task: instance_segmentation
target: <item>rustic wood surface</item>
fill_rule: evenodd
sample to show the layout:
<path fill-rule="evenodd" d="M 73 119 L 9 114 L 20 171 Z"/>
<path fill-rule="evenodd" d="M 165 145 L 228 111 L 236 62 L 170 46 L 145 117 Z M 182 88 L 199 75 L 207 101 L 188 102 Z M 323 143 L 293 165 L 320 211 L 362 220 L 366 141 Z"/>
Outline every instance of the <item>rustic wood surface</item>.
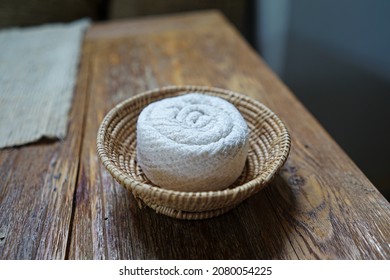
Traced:
<path fill-rule="evenodd" d="M 69 120 L 67 138 L 61 141 L 42 140 L 36 143 L 16 148 L 4 149 L 0 151 L 0 259 L 64 259 L 69 236 L 73 201 L 76 182 L 79 166 L 79 158 L 83 129 L 88 71 L 89 55 L 87 48 L 84 48 L 75 94 Z"/>
<path fill-rule="evenodd" d="M 390 205 L 341 149 L 302 105 L 269 69 L 232 26 L 217 12 L 197 13 L 94 25 L 87 33 L 68 137 L 61 143 L 44 143 L 0 152 L 0 255 L 2 259 L 19 258 L 120 259 L 390 259 Z M 182 221 L 157 214 L 149 208 L 140 209 L 132 195 L 115 182 L 99 161 L 96 152 L 96 133 L 102 119 L 115 104 L 144 90 L 171 84 L 179 85 L 190 84 L 215 86 L 244 93 L 263 102 L 284 120 L 292 135 L 292 149 L 288 160 L 278 176 L 266 188 L 231 211 L 219 217 L 200 221 Z"/>

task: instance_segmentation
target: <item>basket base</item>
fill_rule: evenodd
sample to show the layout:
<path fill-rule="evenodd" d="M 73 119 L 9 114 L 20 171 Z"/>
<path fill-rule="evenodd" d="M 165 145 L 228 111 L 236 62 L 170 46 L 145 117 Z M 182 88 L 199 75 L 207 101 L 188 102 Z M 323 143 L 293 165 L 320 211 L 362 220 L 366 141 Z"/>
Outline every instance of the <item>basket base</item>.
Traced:
<path fill-rule="evenodd" d="M 182 211 L 171 208 L 164 206 L 153 204 L 147 203 L 143 203 L 157 212 L 155 213 L 159 213 L 173 218 L 189 220 L 195 220 L 206 219 L 216 217 L 225 213 L 231 210 L 237 206 L 238 205 L 234 205 L 218 209 L 210 210 L 209 211 L 195 212 Z"/>

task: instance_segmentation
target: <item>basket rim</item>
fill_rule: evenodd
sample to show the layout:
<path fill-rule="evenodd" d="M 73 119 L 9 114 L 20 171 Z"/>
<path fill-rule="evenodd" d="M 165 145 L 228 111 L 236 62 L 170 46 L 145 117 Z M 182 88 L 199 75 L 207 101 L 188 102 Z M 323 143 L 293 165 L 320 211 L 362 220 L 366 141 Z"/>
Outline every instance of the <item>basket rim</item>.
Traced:
<path fill-rule="evenodd" d="M 209 86 L 187 85 L 178 86 L 176 85 L 170 85 L 142 92 L 119 103 L 106 114 L 98 130 L 97 137 L 97 152 L 100 159 L 104 166 L 115 179 L 122 183 L 134 193 L 135 190 L 149 190 L 156 194 L 176 195 L 183 197 L 206 196 L 210 198 L 226 196 L 251 188 L 264 186 L 276 173 L 283 165 L 287 159 L 291 148 L 291 138 L 286 126 L 282 120 L 269 108 L 259 101 L 243 94 L 225 89 Z M 214 191 L 189 191 L 180 191 L 167 189 L 138 181 L 116 166 L 107 154 L 105 147 L 105 136 L 108 126 L 116 115 L 120 110 L 136 100 L 152 95 L 152 97 L 162 92 L 189 92 L 196 91 L 202 94 L 207 93 L 221 93 L 229 97 L 234 97 L 239 98 L 251 103 L 255 103 L 274 118 L 277 120 L 278 124 L 282 129 L 280 136 L 281 140 L 280 153 L 282 155 L 279 159 L 274 161 L 269 170 L 271 170 L 265 178 L 259 176 L 241 185 L 231 188 Z"/>

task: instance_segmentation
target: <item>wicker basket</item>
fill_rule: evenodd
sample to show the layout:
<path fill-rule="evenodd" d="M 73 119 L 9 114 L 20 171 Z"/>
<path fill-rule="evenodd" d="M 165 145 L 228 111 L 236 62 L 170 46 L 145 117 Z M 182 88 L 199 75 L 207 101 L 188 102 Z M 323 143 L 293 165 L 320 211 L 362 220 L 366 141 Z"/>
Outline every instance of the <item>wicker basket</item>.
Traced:
<path fill-rule="evenodd" d="M 171 217 L 183 219 L 202 219 L 217 216 L 226 212 L 233 208 L 241 202 L 262 189 L 270 180 L 286 160 L 290 149 L 290 136 L 284 124 L 273 112 L 261 103 L 246 96 L 231 91 L 215 88 L 199 86 L 170 86 L 141 93 L 119 104 L 106 115 L 99 129 L 97 139 L 97 152 L 103 164 L 115 179 L 119 183 L 131 192 L 138 199 L 157 212 Z M 245 119 L 250 130 L 250 147 L 245 167 L 241 175 L 234 184 L 227 189 L 220 191 L 198 192 L 183 192 L 164 189 L 152 184 L 145 176 L 136 161 L 136 125 L 138 116 L 144 107 L 153 102 L 164 98 L 182 95 L 191 92 L 202 93 L 220 97 L 225 99 L 237 107 Z"/>

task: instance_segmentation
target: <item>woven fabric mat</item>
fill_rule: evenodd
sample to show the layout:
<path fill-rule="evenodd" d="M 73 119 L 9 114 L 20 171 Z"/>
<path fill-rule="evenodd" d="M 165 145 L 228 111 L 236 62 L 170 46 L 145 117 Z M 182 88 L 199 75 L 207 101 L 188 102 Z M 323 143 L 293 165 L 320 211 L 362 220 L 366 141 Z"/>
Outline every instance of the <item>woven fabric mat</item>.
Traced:
<path fill-rule="evenodd" d="M 29 143 L 41 139 L 42 137 L 62 139 L 66 136 L 68 113 L 71 105 L 73 90 L 76 80 L 83 33 L 90 23 L 89 19 L 85 19 L 65 24 L 48 24 L 36 27 L 22 28 L 14 28 L 0 31 L 0 148 L 14 146 Z"/>

